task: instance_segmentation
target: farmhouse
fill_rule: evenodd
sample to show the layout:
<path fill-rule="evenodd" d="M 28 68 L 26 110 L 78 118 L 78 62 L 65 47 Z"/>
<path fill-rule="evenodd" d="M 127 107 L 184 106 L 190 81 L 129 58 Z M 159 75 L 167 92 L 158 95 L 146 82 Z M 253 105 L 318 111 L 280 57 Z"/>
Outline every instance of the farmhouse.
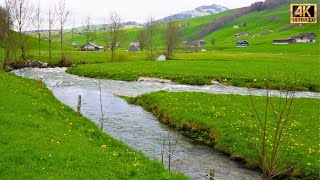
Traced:
<path fill-rule="evenodd" d="M 88 43 L 84 45 L 79 47 L 80 50 L 83 51 L 102 51 L 105 49 L 103 48 L 105 47 L 96 45 L 93 43 Z"/>
<path fill-rule="evenodd" d="M 139 48 L 137 46 L 131 45 L 128 50 L 130 52 L 138 52 L 139 50 Z"/>
<path fill-rule="evenodd" d="M 289 37 L 289 39 L 293 39 L 296 43 L 305 43 L 316 42 L 316 35 L 313 33 L 303 33 L 297 36 L 295 36 Z"/>
<path fill-rule="evenodd" d="M 204 40 L 199 40 L 198 42 L 198 46 L 201 47 L 202 47 L 206 45 L 206 41 Z"/>
<path fill-rule="evenodd" d="M 294 36 L 290 37 L 287 39 L 279 39 L 273 40 L 273 44 L 283 44 L 300 43 L 305 43 L 316 42 L 316 35 L 313 33 L 303 33 L 297 36 Z"/>
<path fill-rule="evenodd" d="M 128 50 L 130 52 L 135 52 L 139 51 L 139 43 L 134 42 L 130 42 L 130 46 Z"/>
<path fill-rule="evenodd" d="M 202 47 L 206 45 L 206 41 L 204 40 L 199 40 L 197 41 L 184 41 L 183 40 L 182 45 L 190 47 Z"/>
<path fill-rule="evenodd" d="M 273 44 L 289 44 L 294 43 L 294 39 L 275 39 L 277 40 L 273 40 Z"/>
<path fill-rule="evenodd" d="M 237 41 L 236 44 L 237 47 L 246 47 L 250 44 L 245 40 L 239 40 L 241 41 Z"/>
<path fill-rule="evenodd" d="M 247 36 L 251 36 L 251 33 L 250 32 L 247 32 L 243 33 L 238 33 L 231 37 L 234 38 L 235 38 Z"/>

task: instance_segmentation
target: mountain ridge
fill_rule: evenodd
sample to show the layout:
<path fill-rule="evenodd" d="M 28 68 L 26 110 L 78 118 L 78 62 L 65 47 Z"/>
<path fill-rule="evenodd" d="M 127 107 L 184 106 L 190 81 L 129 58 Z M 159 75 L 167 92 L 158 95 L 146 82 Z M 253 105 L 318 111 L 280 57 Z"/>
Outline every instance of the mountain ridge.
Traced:
<path fill-rule="evenodd" d="M 229 10 L 228 8 L 220 5 L 214 4 L 210 5 L 207 5 L 201 6 L 189 11 L 185 11 L 172 15 L 159 19 L 154 22 L 159 23 L 161 23 L 170 21 L 181 20 L 197 17 L 209 15 L 216 14 L 224 11 Z"/>

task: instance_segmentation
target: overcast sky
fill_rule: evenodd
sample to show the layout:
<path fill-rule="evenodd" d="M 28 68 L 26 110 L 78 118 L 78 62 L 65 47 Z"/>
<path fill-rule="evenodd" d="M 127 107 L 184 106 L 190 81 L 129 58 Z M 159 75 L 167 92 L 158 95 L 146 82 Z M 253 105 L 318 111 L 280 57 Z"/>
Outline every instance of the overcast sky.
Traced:
<path fill-rule="evenodd" d="M 142 23 L 146 21 L 150 17 L 154 17 L 155 19 L 159 19 L 182 11 L 191 10 L 197 7 L 204 5 L 218 4 L 227 7 L 231 9 L 241 7 L 247 6 L 259 0 L 66 0 L 68 8 L 71 12 L 69 24 L 70 24 L 74 21 L 77 26 L 83 24 L 86 17 L 90 16 L 92 23 L 96 24 L 100 24 L 104 23 L 104 19 L 108 17 L 111 12 L 118 12 L 121 16 L 123 21 L 134 21 Z M 55 0 L 29 0 L 35 3 L 38 1 L 40 1 L 42 7 L 43 13 L 46 16 L 48 8 L 53 6 L 54 2 L 58 2 Z M 6 0 L 0 0 L 2 6 Z"/>

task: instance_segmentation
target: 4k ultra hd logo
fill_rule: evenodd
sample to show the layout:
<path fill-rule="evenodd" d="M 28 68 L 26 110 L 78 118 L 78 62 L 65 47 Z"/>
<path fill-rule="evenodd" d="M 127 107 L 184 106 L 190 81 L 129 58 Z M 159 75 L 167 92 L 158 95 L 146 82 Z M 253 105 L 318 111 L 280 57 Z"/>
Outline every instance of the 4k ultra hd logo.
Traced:
<path fill-rule="evenodd" d="M 291 4 L 290 11 L 291 15 L 290 22 L 293 23 L 317 23 L 317 5 L 315 4 Z"/>

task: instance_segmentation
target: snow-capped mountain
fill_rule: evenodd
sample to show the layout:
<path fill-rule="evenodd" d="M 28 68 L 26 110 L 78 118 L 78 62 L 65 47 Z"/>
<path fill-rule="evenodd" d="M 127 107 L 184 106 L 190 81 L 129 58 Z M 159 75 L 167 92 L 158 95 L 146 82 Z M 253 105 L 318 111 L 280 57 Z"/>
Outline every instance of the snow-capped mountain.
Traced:
<path fill-rule="evenodd" d="M 190 11 L 186 11 L 179 13 L 163 18 L 156 21 L 157 23 L 166 22 L 174 20 L 180 20 L 192 18 L 196 17 L 209 15 L 214 14 L 228 10 L 228 8 L 226 7 L 214 4 L 212 5 L 206 6 L 202 6 Z"/>

